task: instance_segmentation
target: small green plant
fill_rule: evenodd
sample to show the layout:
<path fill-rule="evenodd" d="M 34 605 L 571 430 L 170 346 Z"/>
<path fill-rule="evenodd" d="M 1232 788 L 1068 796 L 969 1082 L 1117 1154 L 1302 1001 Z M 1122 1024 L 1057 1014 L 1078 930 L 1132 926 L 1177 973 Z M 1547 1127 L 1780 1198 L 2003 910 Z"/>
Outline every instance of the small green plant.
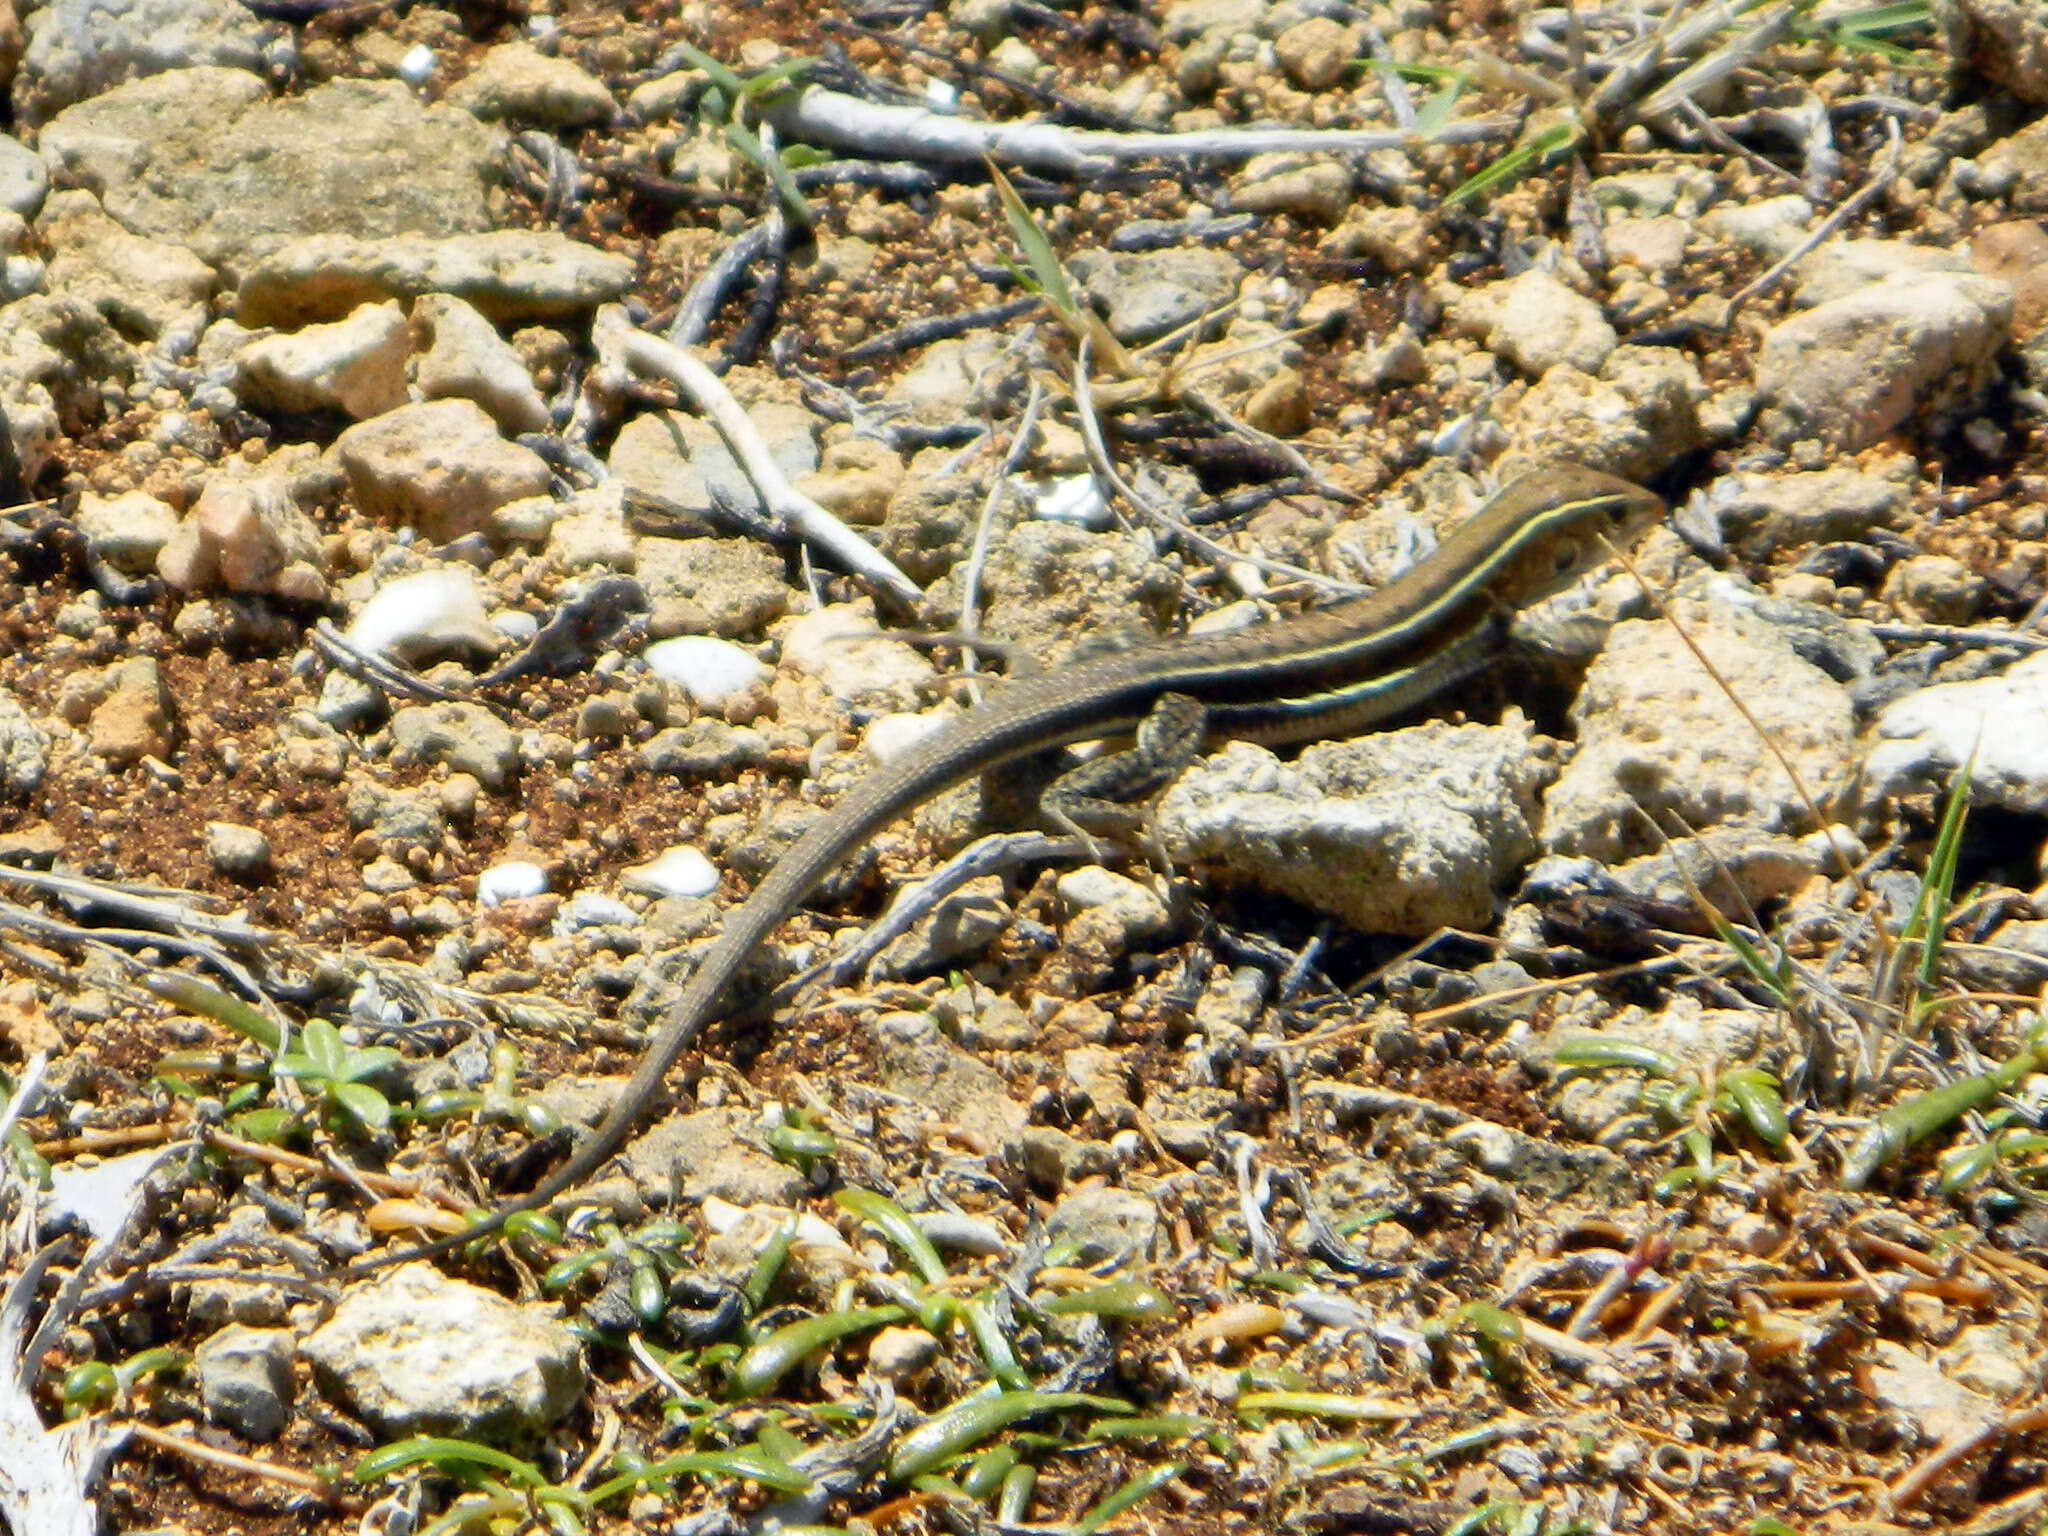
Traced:
<path fill-rule="evenodd" d="M 400 1059 L 397 1050 L 384 1046 L 362 1047 L 350 1045 L 330 1021 L 315 1019 L 305 1024 L 298 1049 L 279 1056 L 273 1065 L 275 1075 L 298 1079 L 317 1095 L 328 1110 L 330 1127 L 337 1115 L 360 1128 L 379 1135 L 389 1129 L 393 1107 L 382 1092 L 364 1080 L 390 1068 Z"/>

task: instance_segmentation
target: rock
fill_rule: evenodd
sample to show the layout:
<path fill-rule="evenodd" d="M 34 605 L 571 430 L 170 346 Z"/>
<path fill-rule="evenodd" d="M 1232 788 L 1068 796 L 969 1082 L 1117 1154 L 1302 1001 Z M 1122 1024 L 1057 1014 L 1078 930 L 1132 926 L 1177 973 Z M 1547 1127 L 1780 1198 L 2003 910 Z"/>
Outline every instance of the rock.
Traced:
<path fill-rule="evenodd" d="M 1796 892 L 1817 874 L 1840 874 L 1839 862 L 1818 842 L 1741 827 L 1717 827 L 1674 839 L 1659 850 L 1629 861 L 1611 871 L 1611 880 L 1621 891 L 1653 901 L 1687 903 L 1700 891 L 1725 912 L 1740 914 Z"/>
<path fill-rule="evenodd" d="M 1706 487 L 1706 502 L 1717 518 L 1724 538 L 1740 555 L 1751 560 L 1765 560 L 1775 553 L 1838 540 L 1861 541 L 1873 530 L 1900 528 L 1908 515 L 1917 477 L 1913 460 L 1901 454 L 1881 475 L 1845 465 L 1815 471 L 1786 474 L 1737 473 L 1723 476 Z"/>
<path fill-rule="evenodd" d="M 1890 571 L 1882 593 L 1907 621 L 1943 624 L 1964 624 L 1974 617 L 1987 591 L 1987 582 L 1954 557 L 1938 555 L 1916 555 L 1901 561 Z"/>
<path fill-rule="evenodd" d="M 160 553 L 176 531 L 180 520 L 177 510 L 146 492 L 133 491 L 109 498 L 87 492 L 81 495 L 74 520 L 95 556 L 119 570 L 135 574 L 154 572 Z"/>
<path fill-rule="evenodd" d="M 834 698 L 878 707 L 906 708 L 914 705 L 936 672 L 927 656 L 881 631 L 868 601 L 834 604 L 793 620 L 782 632 L 782 659 L 787 666 L 817 678 Z"/>
<path fill-rule="evenodd" d="M 390 723 L 393 762 L 402 766 L 417 763 L 446 766 L 453 770 L 472 774 L 480 783 L 495 791 L 509 784 L 521 763 L 517 738 L 498 716 L 484 706 L 462 702 L 411 706 L 395 711 Z"/>
<path fill-rule="evenodd" d="M 444 543 L 488 528 L 493 511 L 515 500 L 546 494 L 551 481 L 547 463 L 529 449 L 505 440 L 483 408 L 466 399 L 409 404 L 351 427 L 337 438 L 332 452 L 347 475 L 357 505 L 366 515 L 416 527 L 429 539 Z"/>
<path fill-rule="evenodd" d="M 25 220 L 34 220 L 43 204 L 49 185 L 48 169 L 41 157 L 11 136 L 0 135 L 0 209 L 10 210 Z"/>
<path fill-rule="evenodd" d="M 367 653 L 393 656 L 417 667 L 445 658 L 468 660 L 495 658 L 503 649 L 506 636 L 491 624 L 475 570 L 458 563 L 411 572 L 382 582 L 358 610 L 345 632 L 351 644 Z"/>
<path fill-rule="evenodd" d="M 1537 794 L 1549 774 L 1527 721 L 1513 714 L 1501 727 L 1426 725 L 1344 741 L 1312 744 L 1291 764 L 1252 744 L 1233 743 L 1181 777 L 1160 803 L 1156 834 L 1175 858 L 1214 863 L 1264 889 L 1278 892 L 1365 931 L 1421 936 L 1444 926 L 1481 927 L 1493 918 L 1495 888 L 1536 850 Z"/>
<path fill-rule="evenodd" d="M 1761 747 L 1753 727 L 1667 622 L 1627 621 L 1614 627 L 1570 711 L 1579 734 L 1579 748 L 1544 800 L 1545 843 L 1553 850 L 1611 860 L 1655 851 L 1664 840 L 1655 830 L 1738 824 L 1772 831 L 1801 825 L 1808 813 L 1775 756 Z M 1709 585 L 1707 598 L 1684 597 L 1667 605 L 1823 804 L 1849 776 L 1855 733 L 1853 706 L 1846 686 L 1801 655 L 1794 633 L 1759 616 L 1752 591 L 1720 577 Z"/>
<path fill-rule="evenodd" d="M 716 866 L 696 847 L 679 846 L 665 849 L 649 862 L 621 870 L 619 882 L 625 890 L 658 898 L 710 896 L 719 886 L 720 876 Z"/>
<path fill-rule="evenodd" d="M 1294 437 L 1307 430 L 1311 421 L 1312 404 L 1302 375 L 1293 368 L 1283 366 L 1246 401 L 1243 412 L 1246 423 L 1255 429 L 1278 437 Z"/>
<path fill-rule="evenodd" d="M 138 656 L 110 667 L 104 677 L 105 697 L 92 709 L 87 727 L 88 744 L 94 755 L 117 767 L 131 766 L 145 757 L 168 758 L 175 739 L 170 697 L 155 659 Z"/>
<path fill-rule="evenodd" d="M 411 353 L 412 334 L 397 302 L 363 305 L 342 321 L 311 325 L 292 333 L 259 337 L 240 348 L 235 356 L 237 394 L 255 408 L 291 412 L 339 411 L 359 421 L 403 406 L 407 399 L 406 363 Z"/>
<path fill-rule="evenodd" d="M 1170 932 L 1173 918 L 1166 904 L 1150 887 L 1094 864 L 1059 875 L 1055 888 L 1062 906 L 1070 915 L 1063 929 L 1063 950 L 1079 973 L 1092 977 L 1104 978 L 1115 964 L 1137 946 Z"/>
<path fill-rule="evenodd" d="M 907 406 L 914 419 L 928 423 L 954 422 L 969 414 L 994 409 L 1022 374 L 1014 358 L 1008 358 L 998 337 L 985 332 L 964 337 L 948 338 L 927 346 L 913 365 L 896 376 L 885 397 L 889 404 Z"/>
<path fill-rule="evenodd" d="M 680 539 L 644 537 L 634 541 L 634 565 L 650 604 L 648 632 L 657 639 L 704 632 L 726 637 L 759 633 L 785 613 L 791 599 L 781 552 L 747 538 L 702 538 Z"/>
<path fill-rule="evenodd" d="M 649 774 L 712 782 L 728 782 L 741 771 L 767 761 L 767 743 L 760 733 L 749 728 L 732 726 L 721 720 L 706 717 L 693 720 L 686 725 L 660 731 L 643 745 L 638 756 Z"/>
<path fill-rule="evenodd" d="M 1156 251 L 1129 253 L 1089 250 L 1075 254 L 1068 265 L 1091 299 L 1105 311 L 1108 326 L 1117 339 L 1129 344 L 1153 340 L 1210 314 L 1235 297 L 1244 268 L 1228 253 L 1201 247 L 1175 247 Z"/>
<path fill-rule="evenodd" d="M 1942 32 L 1951 74 L 2001 87 L 2022 101 L 2038 104 L 2048 103 L 2048 18 L 2032 0 L 1932 0 L 1932 13 Z"/>
<path fill-rule="evenodd" d="M 1921 1358 L 1905 1346 L 1886 1339 L 1876 1339 L 1867 1346 L 1868 1359 L 1858 1371 L 1873 1404 L 1890 1420 L 1886 1432 L 1903 1435 L 1908 1443 L 1932 1446 L 1986 1432 L 1999 1413 L 1997 1403 L 1949 1378 L 1938 1364 Z"/>
<path fill-rule="evenodd" d="M 1228 35 L 1258 32 L 1269 8 L 1270 0 L 1176 0 L 1165 11 L 1161 28 L 1165 41 L 1171 44 L 1186 44 L 1207 33 L 1220 32 Z"/>
<path fill-rule="evenodd" d="M 2012 214 L 2037 215 L 2048 211 L 2048 118 L 2042 118 L 1989 146 L 1976 160 L 1976 179 L 1986 191 L 2003 190 Z"/>
<path fill-rule="evenodd" d="M 279 31 L 236 0 L 54 0 L 29 14 L 23 64 L 13 83 L 14 104 L 22 122 L 42 124 L 57 110 L 99 95 L 125 80 L 198 66 L 218 66 L 247 71 L 261 70 L 265 48 Z"/>
<path fill-rule="evenodd" d="M 1597 305 L 1540 268 L 1532 268 L 1518 276 L 1463 293 L 1447 310 L 1446 319 L 1455 331 L 1476 338 L 1527 375 L 1537 378 L 1554 365 L 1565 364 L 1590 374 L 1597 371 L 1617 345 L 1616 335 Z"/>
<path fill-rule="evenodd" d="M 1229 183 L 1229 207 L 1236 212 L 1265 213 L 1289 212 L 1332 225 L 1342 218 L 1353 198 L 1354 180 L 1348 165 L 1334 158 L 1298 152 L 1280 152 L 1251 157 Z"/>
<path fill-rule="evenodd" d="M 414 325 L 429 341 L 417 364 L 416 382 L 424 398 L 463 397 L 480 404 L 508 435 L 546 430 L 551 416 L 523 359 L 476 308 L 448 294 L 427 294 L 415 302 L 411 318 Z"/>
<path fill-rule="evenodd" d="M 288 1421 L 294 1393 L 292 1369 L 296 1343 L 290 1330 L 229 1325 L 204 1339 L 194 1352 L 192 1367 L 208 1419 L 247 1441 L 263 1442 L 276 1438 Z"/>
<path fill-rule="evenodd" d="M 792 1206 L 808 1193 L 808 1181 L 800 1170 L 775 1158 L 762 1145 L 754 1118 L 743 1110 L 717 1108 L 670 1116 L 627 1144 L 619 1154 L 626 1171 L 649 1205 L 665 1205 L 679 1188 L 682 1202 L 696 1204 L 715 1197 L 740 1205 Z"/>
<path fill-rule="evenodd" d="M 1562 458 L 1631 479 L 1646 480 L 1704 443 L 1706 388 L 1691 360 L 1669 348 L 1615 347 L 1594 377 L 1569 364 L 1554 365 L 1514 403 L 1499 410 L 1499 422 L 1510 434 L 1510 442 L 1493 467 L 1502 481 Z"/>
<path fill-rule="evenodd" d="M 346 314 L 361 304 L 441 293 L 457 296 L 495 324 L 575 316 L 623 296 L 635 278 L 632 259 L 600 250 L 551 231 L 498 230 L 438 238 L 406 233 L 384 238 L 357 238 L 349 234 L 318 234 L 282 245 L 253 265 L 237 290 L 236 316 L 244 325 L 293 327 Z"/>
<path fill-rule="evenodd" d="M 339 1408 L 373 1425 L 387 1439 L 426 1433 L 501 1444 L 533 1438 L 565 1416 L 582 1396 L 585 1374 L 580 1344 L 547 1307 L 517 1305 L 481 1288 L 445 1278 L 427 1263 L 411 1263 L 345 1291 L 330 1320 L 306 1338 L 303 1348 L 319 1391 Z"/>
<path fill-rule="evenodd" d="M 121 332 L 154 340 L 177 328 L 197 336 L 217 277 L 212 268 L 178 244 L 135 236 L 107 215 L 91 192 L 63 191 L 49 197 L 37 222 L 37 234 L 50 250 L 47 278 L 49 290 L 78 298 L 93 307 Z"/>
<path fill-rule="evenodd" d="M 511 42 L 488 49 L 474 69 L 447 92 L 446 101 L 482 118 L 532 124 L 551 129 L 577 128 L 607 122 L 613 114 L 614 104 L 605 84 L 569 60 L 547 56 L 527 42 Z"/>
<path fill-rule="evenodd" d="M 1987 226 L 1972 237 L 1969 253 L 1970 266 L 1982 275 L 2007 284 L 2014 294 L 2012 333 L 2021 342 L 2034 338 L 2048 320 L 2048 232 L 2033 220 L 2016 220 Z"/>
<path fill-rule="evenodd" d="M 928 1014 L 893 1013 L 880 1016 L 870 1028 L 877 1053 L 877 1083 L 888 1091 L 902 1095 L 944 1121 L 973 1128 L 979 1136 L 997 1140 L 1022 1128 L 1027 1118 L 1024 1107 L 1011 1100 L 1003 1078 L 983 1062 L 948 1041 Z"/>
<path fill-rule="evenodd" d="M 1812 204 L 1798 194 L 1788 194 L 1755 202 L 1730 204 L 1708 211 L 1697 221 L 1701 233 L 1751 252 L 1769 261 L 1778 260 L 1799 246 L 1815 213 Z"/>
<path fill-rule="evenodd" d="M 1842 298 L 1896 274 L 1909 278 L 1923 272 L 1967 272 L 1973 264 L 1963 252 L 1888 239 L 1836 240 L 1824 243 L 1801 260 L 1794 269 L 1798 281 L 1793 296 L 1796 306 L 1810 308 Z"/>
<path fill-rule="evenodd" d="M 272 99 L 261 78 L 238 70 L 206 67 L 149 76 L 67 108 L 44 127 L 39 145 L 58 180 L 96 191 L 108 213 L 134 234 L 187 246 L 203 260 L 236 276 L 301 236 L 332 233 L 371 239 L 402 234 L 435 237 L 483 231 L 494 223 L 486 193 L 499 176 L 504 137 L 467 114 L 445 106 L 422 106 L 399 81 L 331 80 L 296 96 Z M 359 295 L 339 313 L 387 294 Z"/>
<path fill-rule="evenodd" d="M 1370 257 L 1391 273 L 1418 272 L 1427 267 L 1431 259 L 1432 222 L 1423 210 L 1397 205 L 1352 211 L 1343 224 L 1322 237 L 1317 249 L 1324 254 L 1344 261 Z"/>
<path fill-rule="evenodd" d="M 938 1357 L 940 1341 L 924 1329 L 889 1327 L 878 1332 L 869 1343 L 867 1357 L 869 1371 L 880 1378 L 900 1385 L 930 1366 Z"/>
<path fill-rule="evenodd" d="M 1972 273 L 1928 272 L 1909 276 L 1894 276 L 1784 321 L 1767 333 L 1757 362 L 1757 388 L 1769 405 L 1761 426 L 1768 437 L 1782 443 L 1813 436 L 1845 452 L 1867 447 L 1924 411 L 1948 409 L 1974 398 L 1990 379 L 2012 315 L 2011 289 Z"/>
<path fill-rule="evenodd" d="M 0 409 L 24 485 L 33 485 L 48 467 L 65 422 L 94 419 L 102 405 L 95 380 L 109 374 L 118 377 L 133 373 L 135 359 L 94 306 L 70 295 L 34 295 L 0 306 Z"/>
<path fill-rule="evenodd" d="M 1999 675 L 1923 688 L 1886 706 L 1874 724 L 1874 741 L 1863 768 L 1864 801 L 1871 807 L 1919 793 L 1944 793 L 1957 770 L 1969 762 L 1971 803 L 2034 816 L 2048 814 L 2048 652 L 2025 657 Z"/>
<path fill-rule="evenodd" d="M 902 460 L 887 445 L 867 438 L 847 438 L 822 449 L 818 469 L 795 480 L 796 488 L 848 524 L 874 527 L 884 521 L 890 501 L 906 479 Z"/>
<path fill-rule="evenodd" d="M 1078 1250 L 1075 1262 L 1092 1267 L 1143 1269 L 1163 1224 L 1154 1202 L 1130 1190 L 1104 1188 L 1080 1191 L 1062 1200 L 1047 1219 L 1046 1237 L 1050 1244 L 1073 1243 Z"/>
<path fill-rule="evenodd" d="M 220 821 L 208 821 L 204 828 L 206 854 L 210 865 L 218 874 L 243 882 L 254 882 L 262 879 L 271 871 L 272 851 L 268 838 L 256 828 Z"/>
<path fill-rule="evenodd" d="M 196 593 L 218 586 L 234 592 L 270 593 L 300 601 L 321 601 L 327 591 L 317 566 L 320 555 L 319 532 L 293 500 L 284 478 L 257 470 L 245 478 L 231 468 L 210 476 L 199 497 L 162 549 L 156 570 L 174 591 Z"/>
<path fill-rule="evenodd" d="M 684 636 L 661 641 L 647 647 L 643 659 L 653 674 L 676 685 L 700 708 L 715 709 L 767 683 L 774 673 L 750 651 L 724 640 L 703 636 Z"/>
<path fill-rule="evenodd" d="M 1310 91 L 1323 91 L 1340 83 L 1361 50 L 1352 30 L 1326 17 L 1313 17 L 1286 28 L 1274 39 L 1275 52 L 1283 70 L 1297 87 Z"/>
<path fill-rule="evenodd" d="M 26 710 L 10 693 L 0 689 L 0 796 L 18 801 L 26 799 L 39 788 L 47 768 L 47 755 L 43 737 Z"/>
<path fill-rule="evenodd" d="M 613 475 L 630 488 L 656 498 L 670 518 L 708 520 L 716 507 L 729 506 L 744 514 L 767 515 L 761 497 L 715 429 L 703 418 L 678 412 L 644 412 L 620 429 L 607 461 Z M 814 434 L 815 420 L 803 407 L 771 399 L 751 403 L 746 413 L 779 469 L 792 481 L 815 469 L 819 461 Z"/>
<path fill-rule="evenodd" d="M 1616 219 L 1606 224 L 1602 233 L 1610 262 L 1617 265 L 1631 264 L 1660 279 L 1668 277 L 1682 267 L 1693 229 L 1687 220 L 1670 215 Z"/>

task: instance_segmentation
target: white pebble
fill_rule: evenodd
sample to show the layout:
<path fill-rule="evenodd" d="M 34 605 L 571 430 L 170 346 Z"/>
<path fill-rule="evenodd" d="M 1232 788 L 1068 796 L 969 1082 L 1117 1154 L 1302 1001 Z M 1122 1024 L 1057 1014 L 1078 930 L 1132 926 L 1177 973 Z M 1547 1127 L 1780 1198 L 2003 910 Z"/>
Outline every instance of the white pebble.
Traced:
<path fill-rule="evenodd" d="M 711 894 L 719 885 L 720 873 L 706 856 L 694 847 L 678 846 L 666 850 L 651 861 L 625 871 L 621 879 L 628 889 L 659 897 L 699 897 Z"/>
<path fill-rule="evenodd" d="M 579 892 L 564 904 L 553 925 L 553 931 L 559 937 L 567 937 L 582 929 L 611 927 L 631 927 L 639 924 L 640 916 L 630 906 L 614 897 L 594 892 Z"/>
<path fill-rule="evenodd" d="M 488 630 L 488 621 L 473 573 L 463 567 L 452 566 L 414 573 L 386 583 L 366 601 L 347 630 L 347 638 L 357 649 L 373 653 L 399 655 L 444 643 L 449 637 L 470 637 Z"/>
<path fill-rule="evenodd" d="M 402 56 L 397 66 L 397 74 L 406 84 L 416 87 L 424 84 L 433 74 L 437 64 L 436 55 L 432 49 L 423 44 L 416 44 Z"/>
<path fill-rule="evenodd" d="M 943 728 L 947 722 L 947 716 L 941 712 L 923 713 L 896 712 L 878 716 L 868 726 L 862 740 L 863 752 L 877 763 L 885 765 L 899 758 Z"/>
<path fill-rule="evenodd" d="M 646 647 L 644 661 L 655 674 L 682 687 L 695 704 L 713 707 L 764 683 L 770 675 L 769 669 L 747 650 L 730 642 L 704 636 L 679 636 Z"/>
<path fill-rule="evenodd" d="M 937 110 L 949 112 L 958 104 L 958 89 L 949 82 L 935 78 L 927 78 L 924 89 L 929 103 Z"/>
<path fill-rule="evenodd" d="M 492 866 L 478 876 L 477 901 L 484 907 L 493 908 L 508 901 L 537 895 L 547 891 L 547 876 L 542 867 L 532 862 L 515 860 Z"/>
<path fill-rule="evenodd" d="M 1080 474 L 1055 480 L 1044 490 L 1033 496 L 1035 515 L 1044 520 L 1067 522 L 1098 529 L 1107 526 L 1109 509 L 1092 475 Z"/>

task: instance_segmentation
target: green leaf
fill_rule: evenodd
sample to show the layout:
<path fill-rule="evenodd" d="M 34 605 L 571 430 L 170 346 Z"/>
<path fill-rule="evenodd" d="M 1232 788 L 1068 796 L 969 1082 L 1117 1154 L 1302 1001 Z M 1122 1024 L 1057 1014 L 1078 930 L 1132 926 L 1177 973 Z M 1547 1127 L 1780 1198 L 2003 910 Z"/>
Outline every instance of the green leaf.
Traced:
<path fill-rule="evenodd" d="M 381 1132 L 388 1129 L 391 1121 L 391 1106 L 383 1094 L 367 1084 L 343 1081 L 331 1084 L 328 1092 L 351 1118 L 372 1131 Z"/>
<path fill-rule="evenodd" d="M 1583 128 L 1575 119 L 1551 124 L 1542 128 L 1461 184 L 1444 198 L 1445 207 L 1476 199 L 1512 182 L 1553 155 L 1575 146 L 1583 138 Z"/>

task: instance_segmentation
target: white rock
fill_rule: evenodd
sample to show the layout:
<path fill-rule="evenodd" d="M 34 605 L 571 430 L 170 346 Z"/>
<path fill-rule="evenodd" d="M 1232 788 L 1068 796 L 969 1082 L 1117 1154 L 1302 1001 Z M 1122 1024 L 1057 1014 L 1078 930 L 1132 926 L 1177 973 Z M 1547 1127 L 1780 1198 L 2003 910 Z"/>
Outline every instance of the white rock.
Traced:
<path fill-rule="evenodd" d="M 693 702 L 702 707 L 714 707 L 765 683 L 773 673 L 749 651 L 733 643 L 706 636 L 679 636 L 648 646 L 643 653 L 646 664 L 656 675 L 683 688 Z"/>
<path fill-rule="evenodd" d="M 499 631 L 491 624 L 474 572 L 466 566 L 452 565 L 402 576 L 383 585 L 366 601 L 345 633 L 351 644 L 364 651 L 415 660 L 427 655 L 443 655 L 466 650 L 493 656 L 500 648 Z"/>
<path fill-rule="evenodd" d="M 1073 523 L 1093 529 L 1104 529 L 1111 521 L 1110 510 L 1093 475 L 1080 474 L 1054 480 L 1032 495 L 1034 514 L 1043 519 Z"/>
<path fill-rule="evenodd" d="M 647 863 L 626 869 L 621 875 L 621 883 L 629 890 L 657 897 L 704 897 L 715 891 L 720 883 L 719 871 L 702 852 L 691 846 L 674 846 Z"/>
<path fill-rule="evenodd" d="M 1881 712 L 1874 728 L 1875 741 L 1862 771 L 1868 804 L 1920 792 L 1942 792 L 1961 765 L 1970 763 L 1972 802 L 2031 815 L 2048 813 L 2048 652 L 2028 656 L 1999 675 L 1926 688 L 1896 701 Z"/>
<path fill-rule="evenodd" d="M 346 318 L 331 324 L 311 325 L 293 333 L 260 337 L 244 346 L 235 356 L 237 394 L 254 407 L 293 412 L 339 410 L 360 421 L 393 409 L 406 401 L 406 364 L 413 337 L 396 301 L 361 305 Z"/>
<path fill-rule="evenodd" d="M 483 907 L 494 908 L 508 901 L 540 895 L 548 889 L 547 874 L 541 866 L 530 861 L 512 860 L 489 867 L 479 874 L 477 882 L 477 901 Z"/>

